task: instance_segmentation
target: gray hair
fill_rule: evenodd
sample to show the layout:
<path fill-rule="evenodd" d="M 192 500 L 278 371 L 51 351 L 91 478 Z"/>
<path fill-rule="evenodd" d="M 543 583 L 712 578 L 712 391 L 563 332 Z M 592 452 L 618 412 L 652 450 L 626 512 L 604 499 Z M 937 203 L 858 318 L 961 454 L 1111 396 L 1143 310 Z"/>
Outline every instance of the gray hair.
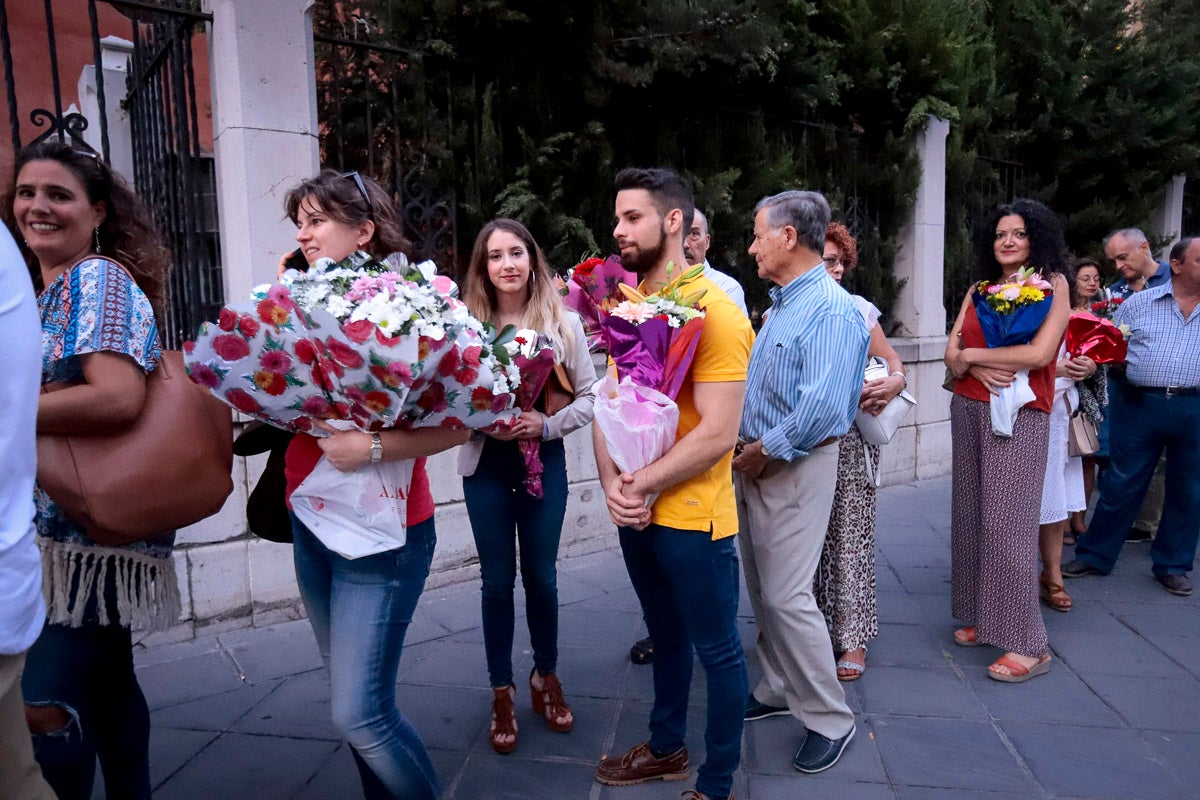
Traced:
<path fill-rule="evenodd" d="M 1120 237 L 1127 240 L 1135 247 L 1139 246 L 1143 243 L 1148 243 L 1148 239 L 1144 232 L 1138 228 L 1126 228 L 1115 230 L 1103 238 L 1102 247 L 1106 248 L 1111 240 L 1116 237 Z"/>
<path fill-rule="evenodd" d="M 831 212 L 828 202 L 822 194 L 812 191 L 789 190 L 761 199 L 755 207 L 754 212 L 756 217 L 762 210 L 767 209 L 767 222 L 774 230 L 790 225 L 796 230 L 799 243 L 805 247 L 820 253 L 824 247 L 826 230 L 831 218 Z"/>
<path fill-rule="evenodd" d="M 704 219 L 704 225 L 705 233 L 711 235 L 711 229 L 707 215 L 703 210 L 697 207 L 694 210 L 692 225 L 694 227 L 699 219 Z"/>

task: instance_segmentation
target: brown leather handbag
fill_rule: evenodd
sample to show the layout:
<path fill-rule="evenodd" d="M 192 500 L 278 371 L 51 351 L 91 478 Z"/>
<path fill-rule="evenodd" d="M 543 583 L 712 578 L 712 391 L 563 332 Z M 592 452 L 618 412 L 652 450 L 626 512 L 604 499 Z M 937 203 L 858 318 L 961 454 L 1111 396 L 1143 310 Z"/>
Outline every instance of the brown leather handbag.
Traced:
<path fill-rule="evenodd" d="M 43 490 L 100 545 L 122 546 L 197 522 L 218 512 L 232 491 L 232 420 L 230 408 L 188 378 L 180 351 L 163 351 L 159 366 L 147 376 L 144 406 L 136 421 L 126 427 L 89 434 L 39 434 L 37 438 L 37 479 Z M 61 384 L 43 386 L 43 392 L 67 388 Z"/>

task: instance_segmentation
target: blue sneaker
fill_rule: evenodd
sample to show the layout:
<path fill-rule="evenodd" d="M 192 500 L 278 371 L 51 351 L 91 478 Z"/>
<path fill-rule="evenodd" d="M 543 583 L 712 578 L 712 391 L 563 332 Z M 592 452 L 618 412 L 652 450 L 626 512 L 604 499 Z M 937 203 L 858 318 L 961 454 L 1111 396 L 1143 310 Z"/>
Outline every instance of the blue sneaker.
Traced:
<path fill-rule="evenodd" d="M 809 774 L 818 773 L 828 769 L 837 763 L 849 742 L 853 737 L 856 731 L 856 726 L 852 726 L 851 730 L 844 736 L 835 740 L 829 739 L 813 731 L 809 731 L 802 745 L 793 760 L 793 765 L 798 771 Z"/>

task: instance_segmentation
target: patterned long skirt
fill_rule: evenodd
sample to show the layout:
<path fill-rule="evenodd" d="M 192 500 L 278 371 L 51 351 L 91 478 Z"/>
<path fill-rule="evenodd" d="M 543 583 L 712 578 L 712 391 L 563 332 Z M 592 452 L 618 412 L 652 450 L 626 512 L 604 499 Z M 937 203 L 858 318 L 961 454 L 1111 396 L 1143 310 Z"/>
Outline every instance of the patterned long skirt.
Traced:
<path fill-rule="evenodd" d="M 1030 657 L 1039 657 L 1048 652 L 1048 641 L 1038 601 L 1038 532 L 1040 505 L 1048 447 L 1049 414 L 1025 407 L 1020 410 L 1011 439 L 992 434 L 989 403 L 954 395 L 951 404 L 953 460 L 951 545 L 952 551 L 952 616 L 976 627 L 977 641 Z"/>
<path fill-rule="evenodd" d="M 868 452 L 874 469 L 879 469 L 880 447 L 870 445 L 864 452 L 864 442 L 856 426 L 851 426 L 850 431 L 839 440 L 838 474 L 832 509 L 821 558 L 814 580 L 814 594 L 827 623 L 836 653 L 858 649 L 878 635 L 874 530 L 876 519 L 876 489 L 867 478 L 866 468 Z"/>

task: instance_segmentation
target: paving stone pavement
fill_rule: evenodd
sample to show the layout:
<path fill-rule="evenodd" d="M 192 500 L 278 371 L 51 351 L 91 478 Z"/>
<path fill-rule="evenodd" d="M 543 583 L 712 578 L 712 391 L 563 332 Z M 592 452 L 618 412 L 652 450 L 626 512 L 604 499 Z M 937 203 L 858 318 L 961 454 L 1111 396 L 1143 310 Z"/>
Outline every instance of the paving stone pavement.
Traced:
<path fill-rule="evenodd" d="M 859 733 L 836 768 L 815 776 L 800 775 L 789 765 L 803 727 L 790 717 L 748 723 L 735 791 L 739 800 L 883 800 L 1026 800 L 1033 798 L 1144 800 L 1200 798 L 1200 594 L 1186 599 L 1167 595 L 1150 577 L 1149 547 L 1130 543 L 1111 577 L 1074 580 L 1067 585 L 1077 604 L 1069 614 L 1044 612 L 1056 658 L 1049 675 L 1018 686 L 987 680 L 985 666 L 998 655 L 993 649 L 954 647 L 949 606 L 949 478 L 940 478 L 881 490 L 877 536 L 880 635 L 870 646 L 867 673 L 846 688 Z M 518 688 L 519 749 L 509 757 L 492 753 L 487 738 L 490 697 L 484 662 L 477 581 L 425 593 L 408 636 L 398 680 L 400 708 L 426 739 L 447 800 L 644 800 L 674 798 L 691 784 L 673 783 L 611 788 L 592 782 L 596 760 L 644 739 L 651 692 L 651 669 L 629 664 L 628 647 L 645 632 L 614 538 L 614 548 L 560 563 L 560 674 L 578 722 L 571 734 L 550 733 L 529 710 L 527 685 Z M 321 800 L 362 797 L 352 759 L 330 724 L 327 683 L 306 620 L 260 629 L 239 631 L 138 653 L 138 673 L 152 709 L 151 753 L 155 799 Z M 688 743 L 694 764 L 702 759 L 703 671 L 697 666 Z M 739 623 L 750 652 L 751 681 L 758 680 L 752 613 L 743 595 Z M 519 619 L 513 657 L 517 675 L 532 666 L 527 633 Z"/>

